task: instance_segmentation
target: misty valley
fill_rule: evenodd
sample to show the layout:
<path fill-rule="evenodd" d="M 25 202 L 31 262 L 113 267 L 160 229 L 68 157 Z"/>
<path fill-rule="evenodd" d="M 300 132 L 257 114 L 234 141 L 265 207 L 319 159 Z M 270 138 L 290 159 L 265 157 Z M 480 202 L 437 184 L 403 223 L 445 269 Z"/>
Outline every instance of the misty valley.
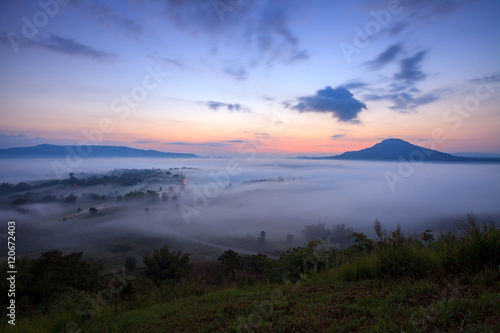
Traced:
<path fill-rule="evenodd" d="M 250 162 L 226 159 L 177 160 L 90 159 L 63 178 L 56 178 L 49 161 L 25 160 L 26 170 L 12 172 L 8 170 L 11 161 L 2 161 L 5 173 L 16 177 L 0 186 L 0 208 L 8 219 L 17 221 L 23 242 L 19 244 L 20 254 L 31 254 L 54 248 L 74 251 L 83 250 L 87 255 L 101 257 L 115 254 L 113 248 L 126 243 L 130 252 L 140 256 L 143 251 L 169 242 L 175 248 L 187 248 L 196 256 L 214 258 L 216 253 L 228 248 L 251 254 L 263 253 L 272 254 L 276 251 L 307 244 L 303 231 L 306 225 L 324 224 L 328 230 L 342 224 L 354 230 L 372 235 L 372 224 L 377 218 L 389 228 L 395 228 L 399 223 L 405 232 L 422 232 L 427 229 L 439 232 L 448 232 L 471 211 L 481 219 L 491 218 L 496 221 L 500 215 L 498 165 L 441 164 L 432 163 L 415 166 L 414 172 L 395 186 L 383 175 L 389 172 L 398 173 L 399 163 L 382 162 L 313 161 L 284 159 L 262 160 Z M 258 241 L 260 231 L 266 232 L 266 244 Z M 135 168 L 119 169 L 130 164 Z M 293 235 L 293 241 L 287 240 L 288 235 Z"/>

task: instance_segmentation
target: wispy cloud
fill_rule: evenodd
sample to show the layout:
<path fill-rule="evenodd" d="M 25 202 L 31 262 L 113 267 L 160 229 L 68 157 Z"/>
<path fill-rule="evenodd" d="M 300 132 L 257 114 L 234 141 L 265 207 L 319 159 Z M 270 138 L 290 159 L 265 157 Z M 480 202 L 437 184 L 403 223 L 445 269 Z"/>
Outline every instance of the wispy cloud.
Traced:
<path fill-rule="evenodd" d="M 191 146 L 198 146 L 217 147 L 221 147 L 226 145 L 225 143 L 219 142 L 170 142 L 166 144 L 174 145 Z"/>
<path fill-rule="evenodd" d="M 390 109 L 403 113 L 416 111 L 418 107 L 431 103 L 440 99 L 442 95 L 446 93 L 448 89 L 436 89 L 429 92 L 423 92 L 416 86 L 419 81 L 425 80 L 427 76 L 422 69 L 423 63 L 428 53 L 427 51 L 419 51 L 408 57 L 399 60 L 399 70 L 390 78 L 390 82 L 383 88 L 373 88 L 368 86 L 362 87 L 367 93 L 363 96 L 364 100 L 373 101 L 386 100 L 392 102 Z M 394 57 L 390 56 L 390 54 L 398 53 L 402 50 L 394 50 L 385 56 L 374 59 L 374 63 L 378 63 L 378 59 L 392 59 L 390 61 L 394 61 Z"/>
<path fill-rule="evenodd" d="M 477 1 L 478 0 L 466 0 L 446 1 L 424 0 L 415 1 L 411 0 L 401 0 L 400 3 L 406 14 L 388 30 L 389 34 L 393 36 L 397 36 L 420 28 L 424 25 L 428 26 L 441 21 L 452 15 L 460 9 L 465 7 Z"/>
<path fill-rule="evenodd" d="M 411 85 L 418 81 L 425 79 L 426 75 L 421 71 L 422 62 L 428 51 L 421 51 L 408 58 L 403 59 L 400 64 L 400 71 L 394 75 L 394 79 L 404 81 L 406 85 Z"/>
<path fill-rule="evenodd" d="M 94 60 L 106 62 L 111 62 L 115 61 L 119 58 L 118 55 L 104 51 L 99 50 L 87 45 L 82 44 L 72 39 L 62 37 L 55 35 L 51 35 L 47 38 L 42 38 L 36 41 L 31 41 L 25 45 L 42 49 L 61 54 L 73 56 L 78 56 L 90 58 Z"/>
<path fill-rule="evenodd" d="M 110 7 L 105 5 L 93 3 L 93 2 L 82 0 L 71 0 L 70 3 L 82 12 L 92 19 L 113 30 L 137 40 L 143 34 L 143 26 L 136 21 L 119 15 Z"/>
<path fill-rule="evenodd" d="M 231 112 L 235 111 L 238 112 L 248 112 L 252 111 L 248 108 L 243 106 L 238 103 L 230 104 L 232 103 L 227 103 L 212 101 L 205 101 L 201 102 L 198 102 L 205 105 L 210 109 L 214 111 L 218 111 L 222 108 L 227 110 Z"/>
<path fill-rule="evenodd" d="M 330 137 L 334 140 L 336 140 L 340 138 L 341 138 L 346 136 L 343 134 L 335 134 L 337 135 L 333 135 Z"/>
<path fill-rule="evenodd" d="M 299 103 L 291 108 L 297 110 L 300 112 L 314 112 L 331 113 L 333 117 L 334 117 L 341 121 L 352 121 L 356 119 L 358 114 L 363 109 L 367 109 L 366 105 L 354 98 L 352 93 L 349 90 L 342 86 L 335 88 L 335 89 L 328 86 L 325 88 L 317 91 L 316 94 L 310 96 L 298 97 Z"/>
<path fill-rule="evenodd" d="M 167 65 L 172 65 L 179 68 L 180 69 L 184 69 L 185 67 L 185 61 L 182 60 L 159 56 L 157 55 L 150 54 L 149 53 L 148 58 L 157 63 Z"/>
<path fill-rule="evenodd" d="M 372 69 L 379 69 L 392 62 L 396 59 L 397 55 L 402 51 L 402 45 L 400 44 L 395 44 L 390 46 L 385 50 L 381 53 L 374 59 L 365 63 L 367 67 L 371 68 Z"/>
<path fill-rule="evenodd" d="M 133 141 L 133 143 L 142 144 L 157 143 L 160 141 L 155 141 L 153 140 L 149 141 L 145 140 L 143 141 Z"/>
<path fill-rule="evenodd" d="M 195 36 L 204 35 L 211 39 L 215 49 L 224 49 L 220 54 L 222 62 L 221 71 L 240 80 L 248 79 L 251 70 L 260 67 L 270 68 L 279 64 L 286 65 L 305 60 L 309 58 L 309 52 L 301 47 L 298 37 L 293 33 L 290 27 L 290 16 L 294 11 L 298 11 L 300 4 L 295 1 L 284 0 L 262 1 L 244 1 L 230 7 L 230 11 L 226 12 L 222 22 L 212 1 L 186 0 L 158 0 L 164 7 L 164 14 L 170 22 L 183 31 Z M 226 51 L 241 53 L 231 65 L 227 65 Z"/>

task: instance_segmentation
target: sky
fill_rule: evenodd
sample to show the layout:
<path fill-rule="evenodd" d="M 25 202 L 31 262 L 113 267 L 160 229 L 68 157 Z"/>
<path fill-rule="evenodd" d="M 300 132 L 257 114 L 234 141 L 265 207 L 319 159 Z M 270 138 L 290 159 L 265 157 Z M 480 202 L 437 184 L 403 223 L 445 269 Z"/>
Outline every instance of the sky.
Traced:
<path fill-rule="evenodd" d="M 160 0 L 140 1 L 42 0 L 38 1 L 6 0 L 0 3 L 0 148 L 37 145 L 42 143 L 123 145 L 136 148 L 197 154 L 201 156 L 238 156 L 251 150 L 261 157 L 326 156 L 368 147 L 386 138 L 397 138 L 445 152 L 471 152 L 500 153 L 500 0 L 339 1 L 329 0 Z"/>

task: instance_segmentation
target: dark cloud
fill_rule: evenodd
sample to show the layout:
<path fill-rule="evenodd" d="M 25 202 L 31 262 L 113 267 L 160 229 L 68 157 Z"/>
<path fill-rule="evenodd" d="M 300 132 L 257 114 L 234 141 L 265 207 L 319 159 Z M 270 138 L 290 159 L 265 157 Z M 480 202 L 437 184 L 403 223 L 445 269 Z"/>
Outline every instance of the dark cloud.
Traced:
<path fill-rule="evenodd" d="M 340 138 L 341 138 L 346 136 L 343 134 L 335 134 L 337 135 L 333 135 L 330 137 L 334 140 L 336 140 Z"/>
<path fill-rule="evenodd" d="M 143 32 L 143 26 L 134 20 L 120 16 L 115 12 L 109 6 L 93 3 L 89 1 L 79 0 L 73 0 L 69 2 L 80 11 L 84 13 L 92 19 L 113 30 L 117 31 L 135 39 L 138 39 Z"/>
<path fill-rule="evenodd" d="M 231 143 L 242 143 L 247 141 L 241 140 L 229 140 L 224 142 Z"/>
<path fill-rule="evenodd" d="M 45 39 L 41 39 L 37 41 L 31 41 L 25 45 L 29 46 L 43 49 L 62 54 L 73 56 L 81 56 L 90 58 L 94 60 L 108 62 L 116 61 L 118 59 L 118 55 L 111 53 L 99 50 L 86 45 L 80 43 L 72 39 L 62 37 L 55 35 L 50 35 L 50 37 Z"/>
<path fill-rule="evenodd" d="M 356 120 L 358 113 L 367 108 L 365 104 L 353 98 L 353 94 L 349 90 L 342 86 L 338 87 L 334 89 L 329 86 L 325 88 L 317 91 L 315 95 L 310 96 L 298 97 L 299 103 L 291 108 L 297 110 L 300 112 L 318 112 L 331 113 L 333 117 L 337 118 L 341 121 L 352 121 Z"/>
<path fill-rule="evenodd" d="M 258 1 L 224 2 L 228 6 L 217 7 L 215 1 L 184 0 L 158 0 L 164 7 L 164 13 L 168 20 L 180 29 L 194 36 L 205 35 L 209 37 L 214 44 L 213 50 L 219 50 L 211 56 L 218 56 L 223 62 L 222 71 L 240 80 L 245 80 L 249 75 L 249 71 L 262 66 L 268 68 L 281 64 L 286 65 L 310 58 L 308 52 L 300 46 L 299 40 L 290 29 L 289 24 L 291 14 L 298 11 L 299 6 L 305 6 L 298 1 L 281 0 L 265 1 Z M 230 66 L 226 65 L 228 55 L 224 54 L 223 50 L 229 50 L 240 53 L 237 59 L 231 54 L 234 64 Z"/>
<path fill-rule="evenodd" d="M 379 69 L 391 62 L 395 60 L 397 56 L 402 50 L 402 44 L 396 44 L 389 46 L 386 50 L 381 53 L 374 59 L 366 63 L 367 66 L 372 69 Z"/>
<path fill-rule="evenodd" d="M 143 144 L 153 143 L 157 143 L 160 141 L 156 141 L 152 140 L 153 141 L 135 141 L 132 143 Z"/>
<path fill-rule="evenodd" d="M 231 112 L 235 111 L 240 112 L 250 112 L 250 109 L 247 108 L 242 106 L 238 103 L 233 104 L 213 101 L 208 101 L 204 102 L 199 102 L 207 106 L 212 110 L 214 111 L 218 111 L 219 109 L 224 108 Z"/>

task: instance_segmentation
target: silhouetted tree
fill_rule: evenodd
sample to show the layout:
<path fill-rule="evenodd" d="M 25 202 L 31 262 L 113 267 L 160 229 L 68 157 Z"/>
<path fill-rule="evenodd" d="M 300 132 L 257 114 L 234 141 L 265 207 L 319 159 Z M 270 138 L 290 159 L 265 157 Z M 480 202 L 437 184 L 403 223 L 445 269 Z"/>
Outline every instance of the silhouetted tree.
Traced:
<path fill-rule="evenodd" d="M 348 227 L 346 228 L 345 224 L 338 224 L 333 227 L 331 234 L 331 239 L 333 243 L 336 243 L 342 246 L 348 247 L 348 246 L 352 245 L 353 241 L 350 238 L 354 231 L 353 227 Z"/>
<path fill-rule="evenodd" d="M 223 271 L 226 275 L 230 275 L 231 279 L 235 280 L 234 279 L 236 270 L 239 269 L 243 268 L 244 264 L 243 260 L 239 255 L 238 253 L 234 251 L 229 249 L 224 252 L 217 260 L 221 262 L 223 269 Z"/>
<path fill-rule="evenodd" d="M 302 231 L 304 235 L 304 236 L 308 242 L 318 239 L 318 238 L 326 242 L 327 242 L 329 237 L 331 233 L 331 231 L 326 229 L 324 223 L 317 222 L 319 223 L 316 225 L 306 225 Z"/>
<path fill-rule="evenodd" d="M 292 234 L 288 234 L 286 237 L 287 243 L 290 244 L 293 242 L 293 236 Z"/>
<path fill-rule="evenodd" d="M 77 198 L 78 197 L 74 194 L 71 194 L 65 198 L 65 202 L 68 203 L 72 203 L 76 202 Z"/>
<path fill-rule="evenodd" d="M 93 215 L 97 214 L 98 211 L 99 210 L 94 207 L 90 207 L 89 210 L 89 212 Z"/>
<path fill-rule="evenodd" d="M 188 273 L 189 269 L 190 254 L 188 253 L 182 254 L 182 250 L 170 252 L 168 244 L 166 245 L 159 250 L 155 248 L 151 255 L 148 251 L 143 257 L 143 261 L 146 267 L 145 273 L 144 274 L 158 285 L 163 281 L 168 280 L 177 281 Z"/>
<path fill-rule="evenodd" d="M 258 238 L 259 241 L 264 242 L 265 242 L 266 232 L 262 230 L 259 235 Z"/>

